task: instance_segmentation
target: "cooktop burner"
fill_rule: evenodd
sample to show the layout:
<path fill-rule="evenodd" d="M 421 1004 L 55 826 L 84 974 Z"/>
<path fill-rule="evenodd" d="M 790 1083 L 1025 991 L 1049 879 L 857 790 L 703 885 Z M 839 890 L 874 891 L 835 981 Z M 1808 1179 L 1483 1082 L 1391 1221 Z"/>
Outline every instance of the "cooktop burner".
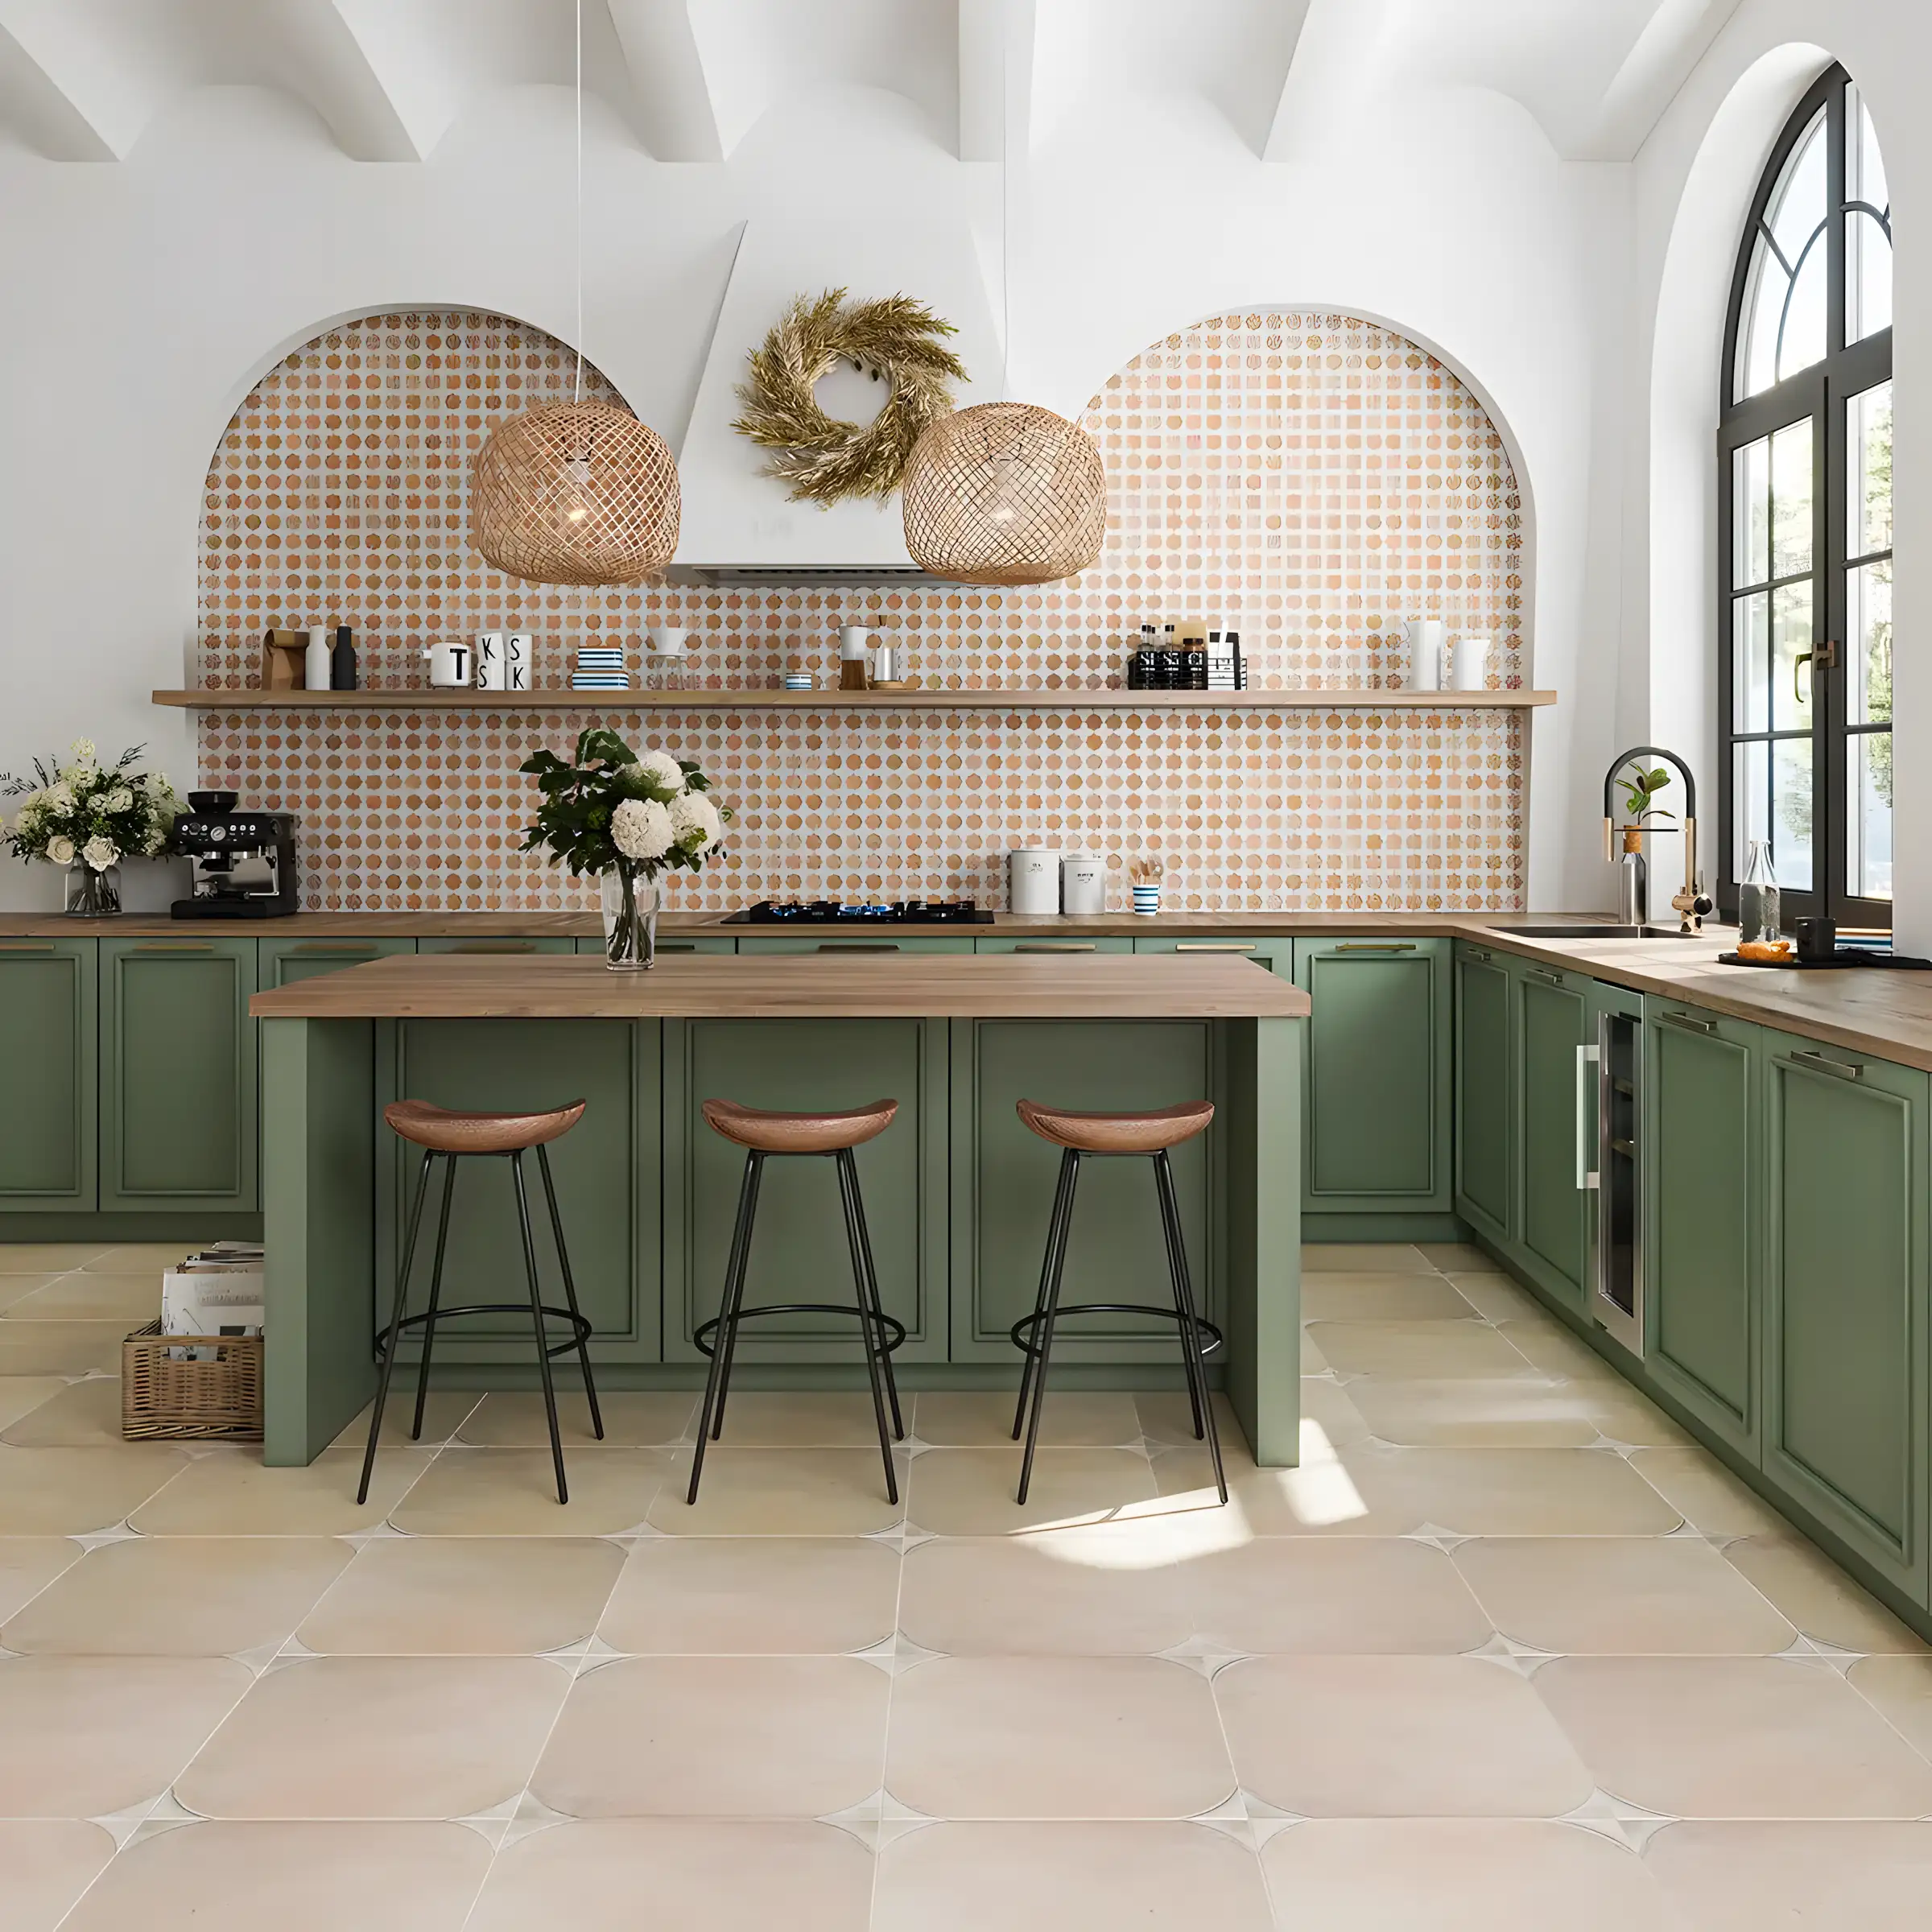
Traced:
<path fill-rule="evenodd" d="M 871 925 L 885 923 L 992 924 L 995 915 L 970 901 L 910 901 L 857 904 L 834 901 L 776 902 L 766 900 L 731 914 L 724 923 L 823 925 Z"/>

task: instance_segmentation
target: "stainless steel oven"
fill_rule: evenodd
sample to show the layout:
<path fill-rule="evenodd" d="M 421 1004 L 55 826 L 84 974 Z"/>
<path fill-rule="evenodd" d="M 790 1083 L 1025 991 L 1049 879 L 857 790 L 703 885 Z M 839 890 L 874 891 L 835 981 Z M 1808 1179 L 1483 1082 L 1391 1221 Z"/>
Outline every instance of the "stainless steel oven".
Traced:
<path fill-rule="evenodd" d="M 1635 1016 L 1606 1010 L 1597 1016 L 1596 1044 L 1578 1048 L 1578 1186 L 1595 1195 L 1594 1212 L 1587 1216 L 1591 1245 L 1587 1270 L 1592 1319 L 1614 1339 L 1637 1356 L 1644 1354 L 1641 1175 L 1641 1026 Z"/>

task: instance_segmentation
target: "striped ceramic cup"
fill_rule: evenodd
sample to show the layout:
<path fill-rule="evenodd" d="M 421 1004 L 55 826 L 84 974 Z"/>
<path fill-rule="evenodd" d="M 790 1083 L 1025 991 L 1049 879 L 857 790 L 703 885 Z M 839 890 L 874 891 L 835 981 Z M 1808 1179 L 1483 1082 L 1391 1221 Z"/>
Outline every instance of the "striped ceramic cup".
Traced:
<path fill-rule="evenodd" d="M 1132 886 L 1133 910 L 1136 915 L 1150 916 L 1157 915 L 1160 910 L 1161 887 L 1158 883 L 1137 884 Z"/>

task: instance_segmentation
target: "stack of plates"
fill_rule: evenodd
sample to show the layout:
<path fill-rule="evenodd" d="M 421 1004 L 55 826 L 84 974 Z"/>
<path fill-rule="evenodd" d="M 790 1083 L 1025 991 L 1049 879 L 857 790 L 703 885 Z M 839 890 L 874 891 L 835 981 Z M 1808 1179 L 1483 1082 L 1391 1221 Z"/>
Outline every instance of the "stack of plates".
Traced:
<path fill-rule="evenodd" d="M 576 653 L 576 667 L 571 679 L 571 688 L 581 691 L 629 690 L 632 686 L 621 646 L 580 647 Z"/>

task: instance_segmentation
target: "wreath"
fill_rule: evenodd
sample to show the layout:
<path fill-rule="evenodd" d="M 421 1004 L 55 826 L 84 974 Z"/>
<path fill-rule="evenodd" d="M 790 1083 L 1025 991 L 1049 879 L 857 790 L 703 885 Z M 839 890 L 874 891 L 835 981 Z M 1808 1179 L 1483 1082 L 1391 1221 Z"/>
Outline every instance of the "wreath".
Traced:
<path fill-rule="evenodd" d="M 925 305 L 902 295 L 848 304 L 844 288 L 825 291 L 815 301 L 800 295 L 749 358 L 750 378 L 737 392 L 744 410 L 732 425 L 738 432 L 774 452 L 764 473 L 789 484 L 788 496 L 827 506 L 848 497 L 886 498 L 898 487 L 914 444 L 931 423 L 952 409 L 948 380 L 965 378 L 964 367 L 941 340 L 957 332 Z M 865 427 L 831 417 L 818 404 L 815 392 L 819 380 L 842 359 L 892 386 L 876 419 Z"/>

